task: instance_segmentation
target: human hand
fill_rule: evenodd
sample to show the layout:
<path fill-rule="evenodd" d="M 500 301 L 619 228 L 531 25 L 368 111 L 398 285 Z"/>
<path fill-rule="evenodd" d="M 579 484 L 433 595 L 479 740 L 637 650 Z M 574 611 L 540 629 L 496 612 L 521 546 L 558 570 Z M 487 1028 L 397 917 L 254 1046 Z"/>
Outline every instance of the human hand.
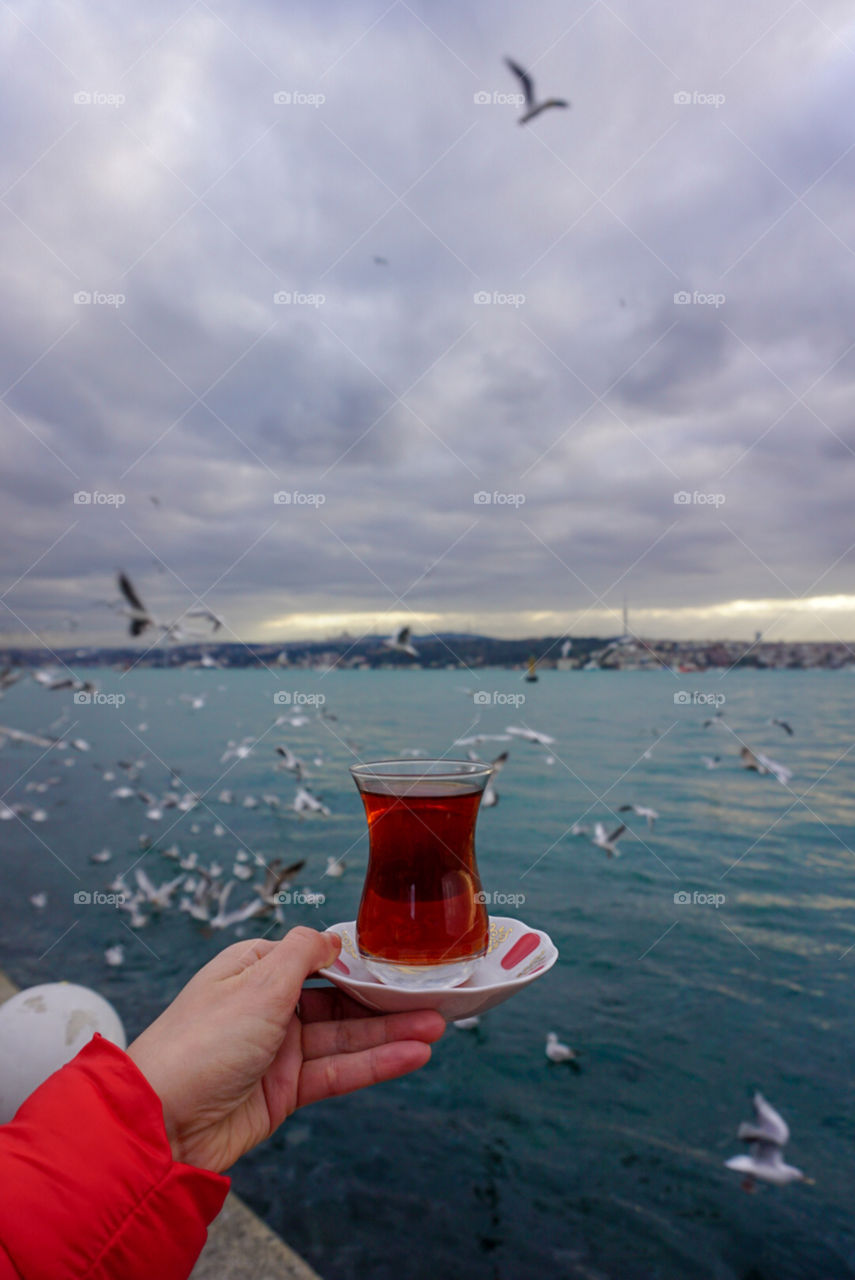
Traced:
<path fill-rule="evenodd" d="M 259 940 L 228 946 L 192 978 L 170 1005 L 129 1047 L 128 1053 L 161 1099 L 167 1133 L 175 1159 L 219 1173 L 228 1168 L 244 1153 L 269 1136 L 297 1107 L 403 1075 L 424 1065 L 430 1059 L 430 1044 L 441 1036 L 446 1026 L 440 1014 L 429 1010 L 389 1015 L 374 1014 L 335 989 L 301 989 L 307 976 L 335 961 L 342 945 L 339 936 L 297 926 L 278 942 Z"/>

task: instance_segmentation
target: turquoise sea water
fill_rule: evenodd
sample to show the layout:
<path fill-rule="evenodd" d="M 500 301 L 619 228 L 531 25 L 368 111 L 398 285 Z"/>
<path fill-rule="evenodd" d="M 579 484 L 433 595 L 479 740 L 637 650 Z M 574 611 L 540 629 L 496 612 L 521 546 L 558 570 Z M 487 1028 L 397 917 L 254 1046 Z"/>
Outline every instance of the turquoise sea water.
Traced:
<path fill-rule="evenodd" d="M 354 917 L 367 855 L 364 816 L 346 765 L 415 749 L 457 757 L 454 738 L 526 724 L 556 738 L 555 748 L 489 741 L 475 748 L 487 759 L 509 746 L 497 807 L 480 814 L 476 847 L 485 890 L 526 898 L 516 915 L 549 931 L 562 953 L 555 968 L 526 992 L 486 1015 L 477 1033 L 449 1030 L 425 1070 L 405 1080 L 300 1112 L 233 1171 L 235 1189 L 329 1280 L 532 1279 L 542 1277 L 836 1280 L 855 1275 L 853 1140 L 855 1136 L 855 800 L 853 794 L 855 679 L 845 672 L 744 672 L 676 677 L 661 673 L 543 673 L 535 686 L 508 672 L 300 672 L 147 671 L 97 673 L 101 693 L 123 693 L 124 705 L 75 706 L 71 696 L 20 683 L 0 702 L 0 723 L 42 731 L 63 712 L 92 750 L 58 752 L 8 744 L 0 754 L 3 800 L 47 809 L 44 823 L 2 822 L 1 964 L 20 985 L 66 978 L 95 987 L 116 1005 L 132 1037 L 233 933 L 209 933 L 174 909 L 133 935 L 111 908 L 74 903 L 74 892 L 99 890 L 138 857 L 141 832 L 156 841 L 142 863 L 157 882 L 176 871 L 157 849 L 173 844 L 230 868 L 236 848 L 308 863 L 298 882 L 326 893 L 323 908 L 291 907 L 289 921 L 323 926 Z M 724 1165 L 757 1087 L 784 1113 L 793 1133 L 787 1156 L 817 1182 L 747 1195 Z M 117 760 L 145 760 L 138 785 L 158 795 L 169 787 L 168 766 L 206 800 L 190 813 L 147 820 L 143 803 L 109 798 L 124 779 Z M 311 785 L 333 812 L 328 818 L 241 807 L 243 796 L 276 793 L 286 806 L 295 793 L 291 776 L 273 771 L 275 743 L 286 743 L 307 763 Z M 567 831 L 575 820 L 611 822 L 619 804 L 650 804 L 661 813 L 653 833 L 633 814 L 617 860 Z M 789 786 L 739 768 L 737 739 L 720 726 L 703 730 L 707 693 L 724 696 L 725 721 L 746 742 L 793 770 Z M 272 702 L 274 690 L 324 696 L 332 719 L 271 728 L 275 715 L 297 709 Z M 543 1041 L 551 1028 L 579 1052 L 579 1072 L 547 1063 Z M 248 758 L 219 763 L 228 739 L 260 738 Z M 327 855 L 346 853 L 347 872 L 339 881 L 322 879 Z M 127 963 L 111 970 L 102 952 L 121 941 Z M 195 712 L 178 695 L 203 692 L 207 704 Z M 107 868 L 88 862 L 105 845 L 115 854 Z M 25 785 L 53 777 L 61 779 L 41 795 Z M 464 686 L 489 694 L 490 704 L 476 707 Z M 794 737 L 767 723 L 772 715 L 791 722 Z M 495 699 L 520 693 L 527 699 L 518 709 Z M 215 799 L 226 785 L 237 794 L 234 806 Z M 28 902 L 41 889 L 49 895 L 43 912 Z M 721 755 L 719 768 L 705 769 L 704 755 Z"/>

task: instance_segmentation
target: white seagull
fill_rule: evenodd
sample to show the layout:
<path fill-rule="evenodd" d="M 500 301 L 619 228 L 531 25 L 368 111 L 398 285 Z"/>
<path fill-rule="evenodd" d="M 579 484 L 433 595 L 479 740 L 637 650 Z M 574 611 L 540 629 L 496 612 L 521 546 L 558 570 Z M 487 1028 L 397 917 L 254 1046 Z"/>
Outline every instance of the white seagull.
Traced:
<path fill-rule="evenodd" d="M 734 1156 L 725 1162 L 726 1167 L 746 1175 L 743 1188 L 750 1191 L 754 1189 L 755 1179 L 781 1186 L 797 1181 L 809 1181 L 801 1170 L 784 1162 L 782 1152 L 790 1137 L 789 1128 L 781 1116 L 760 1093 L 756 1092 L 753 1099 L 754 1121 L 740 1123 L 737 1134 L 739 1141 L 748 1143 L 750 1154 Z"/>
<path fill-rule="evenodd" d="M 185 877 L 181 875 L 170 881 L 163 883 L 159 886 L 155 886 L 148 876 L 144 869 L 140 867 L 135 869 L 135 877 L 143 898 L 148 904 L 158 909 L 166 909 L 170 907 L 172 895 L 183 882 Z"/>
<path fill-rule="evenodd" d="M 609 857 L 620 856 L 616 841 L 627 831 L 624 823 L 608 834 L 603 823 L 596 822 L 592 842 L 596 846 L 606 851 Z"/>
<path fill-rule="evenodd" d="M 332 856 L 327 856 L 327 866 L 324 875 L 330 878 L 340 878 L 345 873 L 346 865 L 341 859 L 337 859 Z"/>
<path fill-rule="evenodd" d="M 571 104 L 566 100 L 555 98 L 548 98 L 538 103 L 535 97 L 533 81 L 528 73 L 510 58 L 506 57 L 505 62 L 508 67 L 519 79 L 525 95 L 527 111 L 519 118 L 519 124 L 525 124 L 550 107 L 569 108 Z"/>
<path fill-rule="evenodd" d="M 493 786 L 493 779 L 501 770 L 508 758 L 509 752 L 505 750 L 491 762 L 491 773 L 488 779 L 482 796 L 481 807 L 492 807 L 498 804 L 500 796 Z M 469 759 L 475 763 L 483 763 L 474 752 L 468 751 Z"/>
<path fill-rule="evenodd" d="M 310 812 L 318 812 L 326 816 L 330 814 L 329 808 L 324 805 L 321 800 L 305 787 L 299 786 L 291 806 L 296 813 Z"/>
<path fill-rule="evenodd" d="M 785 787 L 792 778 L 792 771 L 786 767 L 772 760 L 760 752 L 754 752 L 745 745 L 740 752 L 740 757 L 743 767 L 748 770 L 755 771 L 760 775 L 771 774 Z"/>
<path fill-rule="evenodd" d="M 537 745 L 550 746 L 555 743 L 555 739 L 541 732 L 526 727 L 508 726 L 505 731 L 508 734 L 522 738 Z"/>
<path fill-rule="evenodd" d="M 111 966 L 119 966 L 123 964 L 125 957 L 124 948 L 121 944 L 117 944 L 106 949 L 104 953 L 104 958 L 107 964 Z"/>
<path fill-rule="evenodd" d="M 382 643 L 383 647 L 392 651 L 400 652 L 404 653 L 413 658 L 418 658 L 418 652 L 410 642 L 411 636 L 411 628 L 408 626 L 404 626 L 392 637 L 384 639 Z"/>
<path fill-rule="evenodd" d="M 655 823 L 659 816 L 658 812 L 649 807 L 633 804 L 619 806 L 618 812 L 623 812 L 632 811 L 637 815 L 646 819 L 648 830 L 652 831 Z"/>
<path fill-rule="evenodd" d="M 576 1056 L 575 1052 L 567 1045 L 559 1041 L 557 1034 L 553 1031 L 547 1032 L 545 1053 L 548 1059 L 554 1063 L 569 1062 L 575 1060 Z"/>
<path fill-rule="evenodd" d="M 231 891 L 237 881 L 229 880 L 219 894 L 217 910 L 216 914 L 210 917 L 209 924 L 211 928 L 219 929 L 243 922 L 258 915 L 266 910 L 265 904 L 257 899 L 252 899 L 239 908 L 231 912 L 225 910 Z"/>

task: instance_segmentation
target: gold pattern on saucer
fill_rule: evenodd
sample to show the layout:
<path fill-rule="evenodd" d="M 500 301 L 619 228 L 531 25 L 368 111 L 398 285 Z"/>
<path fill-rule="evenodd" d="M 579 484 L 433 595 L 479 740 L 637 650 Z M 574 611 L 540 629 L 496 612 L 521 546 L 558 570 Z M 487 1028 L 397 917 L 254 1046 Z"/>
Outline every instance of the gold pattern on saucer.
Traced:
<path fill-rule="evenodd" d="M 347 930 L 342 930 L 339 936 L 341 937 L 343 947 L 354 960 L 360 959 Z"/>
<path fill-rule="evenodd" d="M 514 931 L 511 926 L 503 925 L 499 925 L 494 921 L 490 921 L 490 939 L 487 954 L 491 954 L 497 947 L 502 945 Z"/>
<path fill-rule="evenodd" d="M 518 977 L 526 976 L 541 965 L 545 961 L 546 955 L 545 949 L 541 948 L 525 968 L 519 972 Z"/>

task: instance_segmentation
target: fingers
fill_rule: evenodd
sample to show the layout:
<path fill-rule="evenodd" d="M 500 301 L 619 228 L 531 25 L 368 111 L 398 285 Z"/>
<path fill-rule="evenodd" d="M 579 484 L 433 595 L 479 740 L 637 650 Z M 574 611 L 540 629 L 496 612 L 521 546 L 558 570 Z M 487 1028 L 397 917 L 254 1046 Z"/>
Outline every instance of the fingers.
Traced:
<path fill-rule="evenodd" d="M 428 1009 L 390 1015 L 375 1015 L 366 1019 L 361 1017 L 350 1019 L 313 1022 L 303 1026 L 302 1042 L 304 1059 L 308 1061 L 333 1055 L 358 1053 L 384 1044 L 406 1041 L 420 1041 L 429 1044 L 439 1039 L 446 1029 L 445 1020 L 437 1013 Z"/>
<path fill-rule="evenodd" d="M 378 1016 L 376 1012 L 368 1008 L 336 987 L 325 986 L 303 989 L 300 998 L 300 1017 L 303 1024 L 314 1022 L 350 1018 L 374 1018 Z"/>
<path fill-rule="evenodd" d="M 341 938 L 336 934 L 322 933 L 301 925 L 290 930 L 281 941 L 272 945 L 260 959 L 247 970 L 247 977 L 251 982 L 266 990 L 283 1012 L 295 1005 L 300 996 L 303 983 L 312 973 L 333 963 L 341 950 Z"/>
<path fill-rule="evenodd" d="M 421 1041 L 406 1040 L 381 1045 L 358 1052 L 319 1058 L 303 1063 L 296 1106 L 304 1106 L 320 1100 L 354 1091 L 367 1086 L 396 1078 L 420 1068 L 429 1061 L 431 1054 L 430 1046 Z"/>

